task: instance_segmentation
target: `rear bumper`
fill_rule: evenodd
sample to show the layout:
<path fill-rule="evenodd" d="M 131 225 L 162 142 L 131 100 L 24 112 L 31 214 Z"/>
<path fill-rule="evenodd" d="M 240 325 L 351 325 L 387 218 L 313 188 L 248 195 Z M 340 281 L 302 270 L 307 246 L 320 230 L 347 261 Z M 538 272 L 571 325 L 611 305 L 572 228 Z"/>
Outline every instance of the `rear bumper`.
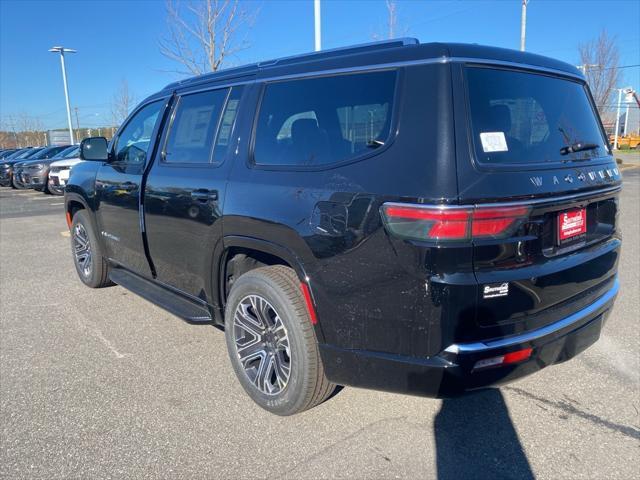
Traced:
<path fill-rule="evenodd" d="M 594 302 L 578 311 L 547 326 L 517 335 L 479 342 L 452 345 L 439 354 L 429 358 L 417 358 L 369 351 L 340 349 L 323 343 L 319 346 L 326 374 L 329 380 L 337 384 L 439 398 L 459 395 L 467 391 L 508 382 L 536 372 L 549 365 L 566 361 L 592 345 L 599 338 L 601 329 L 611 309 L 619 288 L 617 277 L 611 288 Z M 531 358 L 520 363 L 474 371 L 474 366 L 478 360 L 486 359 L 527 348 L 532 348 Z"/>

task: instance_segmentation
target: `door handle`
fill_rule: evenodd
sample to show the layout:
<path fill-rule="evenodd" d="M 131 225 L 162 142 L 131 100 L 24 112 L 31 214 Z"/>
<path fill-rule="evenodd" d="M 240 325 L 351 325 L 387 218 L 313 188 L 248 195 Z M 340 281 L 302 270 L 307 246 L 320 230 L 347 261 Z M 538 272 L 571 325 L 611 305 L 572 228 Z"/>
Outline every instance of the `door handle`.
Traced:
<path fill-rule="evenodd" d="M 128 191 L 132 191 L 136 189 L 138 184 L 131 182 L 127 181 L 129 182 L 125 182 L 120 186 L 122 190 Z"/>
<path fill-rule="evenodd" d="M 218 192 L 214 190 L 199 189 L 191 192 L 192 199 L 199 202 L 204 203 L 211 201 L 216 201 L 218 198 Z"/>

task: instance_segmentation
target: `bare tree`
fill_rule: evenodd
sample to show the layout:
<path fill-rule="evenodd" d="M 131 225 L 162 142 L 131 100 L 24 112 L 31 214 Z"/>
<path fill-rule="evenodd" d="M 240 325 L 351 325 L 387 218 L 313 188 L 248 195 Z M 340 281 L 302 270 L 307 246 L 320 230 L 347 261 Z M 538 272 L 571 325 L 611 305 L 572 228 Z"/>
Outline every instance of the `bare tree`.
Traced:
<path fill-rule="evenodd" d="M 122 79 L 118 89 L 114 95 L 112 101 L 111 109 L 113 121 L 116 125 L 120 125 L 127 117 L 130 111 L 135 106 L 135 96 L 129 91 L 128 82 L 124 79 Z"/>
<path fill-rule="evenodd" d="M 178 0 L 167 0 L 166 7 L 167 13 L 168 35 L 159 42 L 160 52 L 168 58 L 182 65 L 183 69 L 176 71 L 179 73 L 197 75 L 218 70 L 228 58 L 239 51 L 248 47 L 246 40 L 238 38 L 238 29 L 244 25 L 252 26 L 257 12 L 250 12 L 242 8 L 239 0 L 210 0 L 188 1 L 183 9 Z"/>
<path fill-rule="evenodd" d="M 22 147 L 29 146 L 45 145 L 44 128 L 42 122 L 39 118 L 30 116 L 24 112 L 22 112 L 17 115 L 17 119 L 12 119 L 14 131 L 17 131 L 16 136 L 17 144 Z"/>
<path fill-rule="evenodd" d="M 606 30 L 602 30 L 598 38 L 579 46 L 579 50 L 581 67 L 589 85 L 601 117 L 604 120 L 611 112 L 611 98 L 619 79 L 619 53 L 615 37 L 609 36 Z"/>
<path fill-rule="evenodd" d="M 401 26 L 398 17 L 398 12 L 399 12 L 397 0 L 385 0 L 385 4 L 387 11 L 387 19 L 386 26 L 387 30 L 386 34 L 382 33 L 376 32 L 371 35 L 374 40 L 379 41 L 385 38 L 390 39 L 406 35 L 408 31 L 408 28 Z"/>
<path fill-rule="evenodd" d="M 395 37 L 397 25 L 397 4 L 395 0 L 386 0 L 386 6 L 388 13 L 388 38 L 391 39 Z"/>

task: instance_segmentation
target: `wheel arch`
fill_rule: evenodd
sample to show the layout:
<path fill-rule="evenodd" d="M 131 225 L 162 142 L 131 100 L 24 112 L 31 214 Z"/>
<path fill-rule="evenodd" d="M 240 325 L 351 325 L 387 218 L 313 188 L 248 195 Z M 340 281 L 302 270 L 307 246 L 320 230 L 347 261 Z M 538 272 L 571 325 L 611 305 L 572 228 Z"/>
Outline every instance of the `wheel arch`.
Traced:
<path fill-rule="evenodd" d="M 236 268 L 231 263 L 240 256 L 244 256 L 236 273 L 240 275 L 254 268 L 275 265 L 284 265 L 294 270 L 300 282 L 308 284 L 313 302 L 313 294 L 305 268 L 299 257 L 286 247 L 269 241 L 257 238 L 233 235 L 224 237 L 222 251 L 218 258 L 218 263 L 214 268 L 214 272 L 217 276 L 218 291 L 216 292 L 218 300 L 218 307 L 215 312 L 217 321 L 222 325 L 224 324 L 224 311 L 230 285 L 229 281 L 230 267 Z M 319 341 L 323 341 L 324 336 L 317 324 L 316 332 Z"/>

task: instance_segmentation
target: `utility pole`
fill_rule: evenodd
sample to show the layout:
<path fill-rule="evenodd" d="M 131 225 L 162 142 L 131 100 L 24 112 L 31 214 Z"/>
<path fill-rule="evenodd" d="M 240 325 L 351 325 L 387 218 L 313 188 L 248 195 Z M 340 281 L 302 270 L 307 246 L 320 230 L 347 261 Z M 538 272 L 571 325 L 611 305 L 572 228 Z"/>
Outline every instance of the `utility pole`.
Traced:
<path fill-rule="evenodd" d="M 76 53 L 76 50 L 70 49 L 65 48 L 61 46 L 55 46 L 48 50 L 49 52 L 56 53 L 56 52 L 60 53 L 61 64 L 62 72 L 66 103 L 68 126 L 70 136 L 70 140 L 71 144 L 75 144 L 74 138 L 71 117 L 71 112 L 70 107 L 68 87 L 66 73 L 64 55 L 66 53 Z"/>
<path fill-rule="evenodd" d="M 76 119 L 76 137 L 79 142 L 80 140 L 80 131 L 79 122 L 78 111 L 78 107 L 74 107 Z"/>
<path fill-rule="evenodd" d="M 619 126 L 620 110 L 622 95 L 622 90 L 624 89 L 618 89 L 619 94 L 618 95 L 617 112 L 616 114 L 615 133 L 613 149 L 616 150 L 618 149 L 618 144 Z"/>
<path fill-rule="evenodd" d="M 522 0 L 521 23 L 521 29 L 520 50 L 525 51 L 526 28 L 526 23 L 527 5 L 530 0 Z"/>
<path fill-rule="evenodd" d="M 321 15 L 320 0 L 314 0 L 314 21 L 315 43 L 315 51 L 321 51 Z"/>

